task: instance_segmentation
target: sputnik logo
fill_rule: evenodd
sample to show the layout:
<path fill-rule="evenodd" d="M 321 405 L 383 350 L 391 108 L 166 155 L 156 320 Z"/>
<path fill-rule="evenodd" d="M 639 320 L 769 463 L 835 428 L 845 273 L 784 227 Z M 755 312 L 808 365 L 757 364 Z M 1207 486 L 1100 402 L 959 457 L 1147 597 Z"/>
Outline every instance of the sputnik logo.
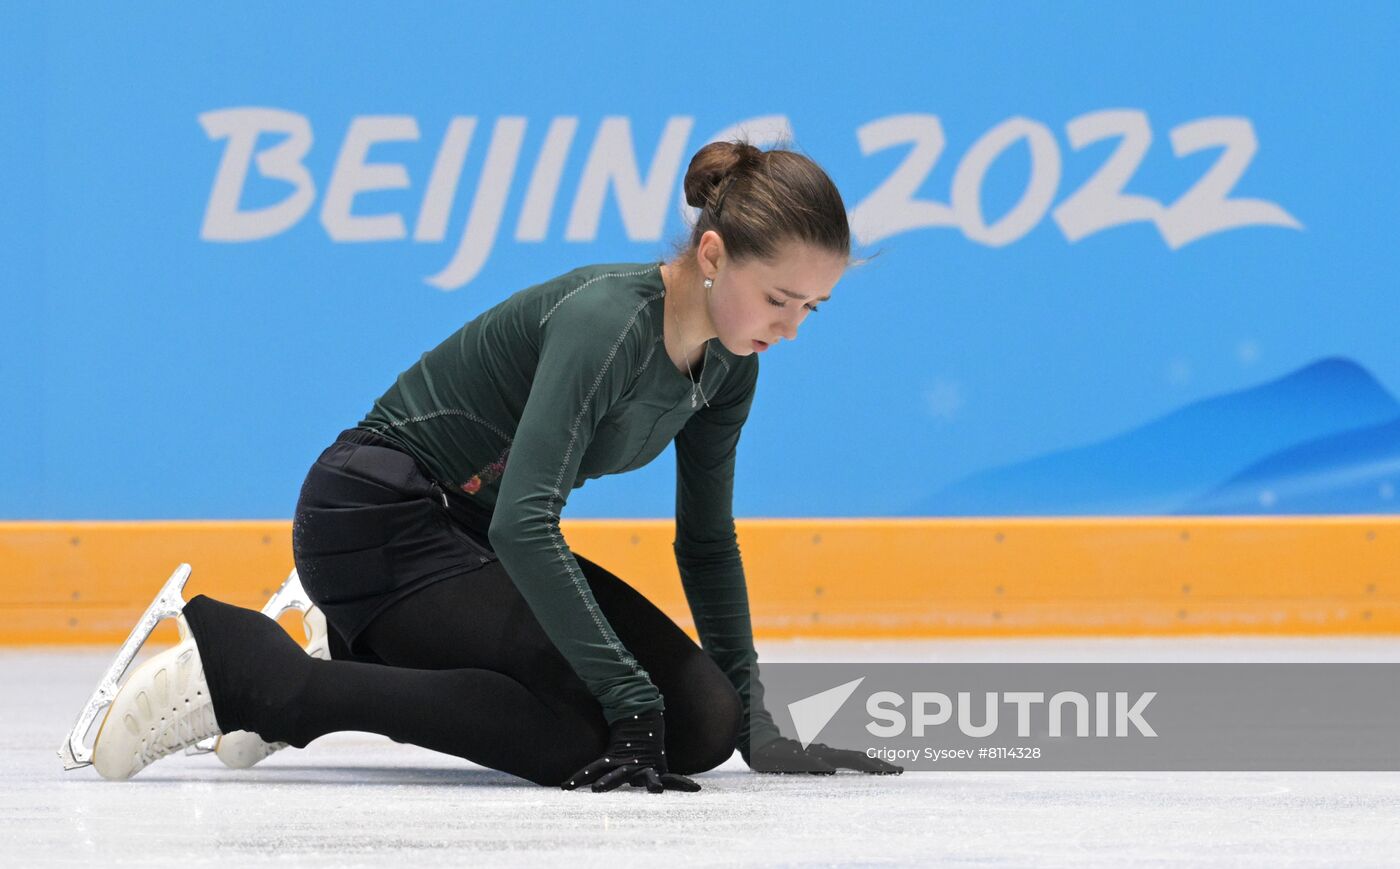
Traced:
<path fill-rule="evenodd" d="M 805 749 L 817 738 L 825 727 L 841 708 L 865 677 L 862 677 L 788 704 L 788 710 L 794 723 L 800 744 Z"/>

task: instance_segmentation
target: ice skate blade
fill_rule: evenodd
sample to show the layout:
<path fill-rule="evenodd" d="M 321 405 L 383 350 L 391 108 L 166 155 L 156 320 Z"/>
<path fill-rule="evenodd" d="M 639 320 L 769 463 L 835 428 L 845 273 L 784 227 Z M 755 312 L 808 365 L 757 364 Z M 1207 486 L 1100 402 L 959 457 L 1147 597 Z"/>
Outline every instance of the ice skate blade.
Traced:
<path fill-rule="evenodd" d="M 300 581 L 297 571 L 293 569 L 278 589 L 260 611 L 275 620 L 288 610 L 296 609 L 304 613 L 311 609 L 314 605 L 305 591 Z"/>
<path fill-rule="evenodd" d="M 146 640 L 163 619 L 179 617 L 185 604 L 182 592 L 192 570 L 190 564 L 182 563 L 175 570 L 133 628 L 78 717 L 73 728 L 57 751 L 66 771 L 90 765 L 92 761 L 92 747 L 86 744 L 86 737 L 98 715 L 110 707 L 118 692 L 121 681 Z M 188 628 L 183 619 L 176 618 L 182 642 L 189 637 Z"/>

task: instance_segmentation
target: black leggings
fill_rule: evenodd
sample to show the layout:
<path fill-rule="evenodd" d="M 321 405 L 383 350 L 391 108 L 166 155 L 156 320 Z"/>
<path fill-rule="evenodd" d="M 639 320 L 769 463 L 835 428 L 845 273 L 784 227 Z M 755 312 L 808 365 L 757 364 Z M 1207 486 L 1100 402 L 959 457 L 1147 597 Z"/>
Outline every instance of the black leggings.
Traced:
<path fill-rule="evenodd" d="M 332 661 L 313 659 L 272 620 L 256 612 L 197 595 L 183 611 L 197 642 L 221 731 L 246 730 L 299 747 L 326 733 L 349 730 L 370 732 L 453 755 L 545 785 L 556 785 L 603 753 L 609 730 L 600 705 L 545 634 L 498 559 L 481 564 L 475 547 L 462 548 L 470 570 L 420 585 L 379 609 L 354 639 L 352 655 L 332 623 Z M 721 670 L 674 622 L 625 582 L 591 561 L 574 554 L 600 607 L 623 643 L 648 673 L 665 700 L 666 751 L 672 772 L 695 775 L 727 761 L 735 749 L 743 709 L 738 695 Z"/>

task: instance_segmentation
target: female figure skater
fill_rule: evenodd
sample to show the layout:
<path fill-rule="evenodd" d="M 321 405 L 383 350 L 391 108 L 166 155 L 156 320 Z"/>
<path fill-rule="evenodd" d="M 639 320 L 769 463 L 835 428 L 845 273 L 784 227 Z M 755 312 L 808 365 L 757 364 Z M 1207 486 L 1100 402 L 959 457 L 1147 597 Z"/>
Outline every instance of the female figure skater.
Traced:
<path fill-rule="evenodd" d="M 762 705 L 746 589 L 731 507 L 737 441 L 753 400 L 760 352 L 787 338 L 825 301 L 851 260 L 844 200 L 825 172 L 806 157 L 788 150 L 762 151 L 745 142 L 716 142 L 694 155 L 683 183 L 688 203 L 702 209 L 683 249 L 669 262 L 586 266 L 513 294 L 427 352 L 314 462 L 301 490 L 293 527 L 294 560 L 305 591 L 330 625 L 330 661 L 310 656 L 267 616 L 198 595 L 182 609 L 191 637 L 142 666 L 113 701 L 93 749 L 93 764 L 107 778 L 127 778 L 153 760 L 218 733 L 245 730 L 268 742 L 302 747 L 318 736 L 341 730 L 367 731 L 450 754 L 545 785 L 608 791 L 625 783 L 650 790 L 700 790 L 688 775 L 713 769 L 738 749 L 753 770 L 831 773 L 838 767 L 888 774 L 902 769 L 861 754 L 782 738 Z M 558 527 L 567 494 L 588 479 L 644 466 L 674 440 L 677 464 L 675 556 L 702 647 L 623 580 L 570 550 Z"/>

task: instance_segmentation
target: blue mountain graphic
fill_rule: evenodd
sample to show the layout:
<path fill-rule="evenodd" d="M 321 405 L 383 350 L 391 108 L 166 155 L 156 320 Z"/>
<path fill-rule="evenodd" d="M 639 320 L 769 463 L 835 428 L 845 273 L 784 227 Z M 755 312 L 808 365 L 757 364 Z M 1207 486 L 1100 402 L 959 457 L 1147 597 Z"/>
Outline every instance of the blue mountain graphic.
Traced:
<path fill-rule="evenodd" d="M 1251 388 L 1198 401 L 1147 424 L 1107 440 L 976 473 L 914 504 L 908 512 L 918 515 L 1156 515 L 1172 514 L 1257 462 L 1296 444 L 1387 422 L 1400 415 L 1400 404 L 1362 367 L 1349 359 L 1336 357 L 1319 360 L 1281 378 Z"/>
<path fill-rule="evenodd" d="M 1261 460 L 1210 493 L 1187 506 L 1182 513 L 1213 515 L 1234 514 L 1364 514 L 1400 512 L 1400 417 L 1379 425 L 1365 427 L 1295 445 Z"/>

